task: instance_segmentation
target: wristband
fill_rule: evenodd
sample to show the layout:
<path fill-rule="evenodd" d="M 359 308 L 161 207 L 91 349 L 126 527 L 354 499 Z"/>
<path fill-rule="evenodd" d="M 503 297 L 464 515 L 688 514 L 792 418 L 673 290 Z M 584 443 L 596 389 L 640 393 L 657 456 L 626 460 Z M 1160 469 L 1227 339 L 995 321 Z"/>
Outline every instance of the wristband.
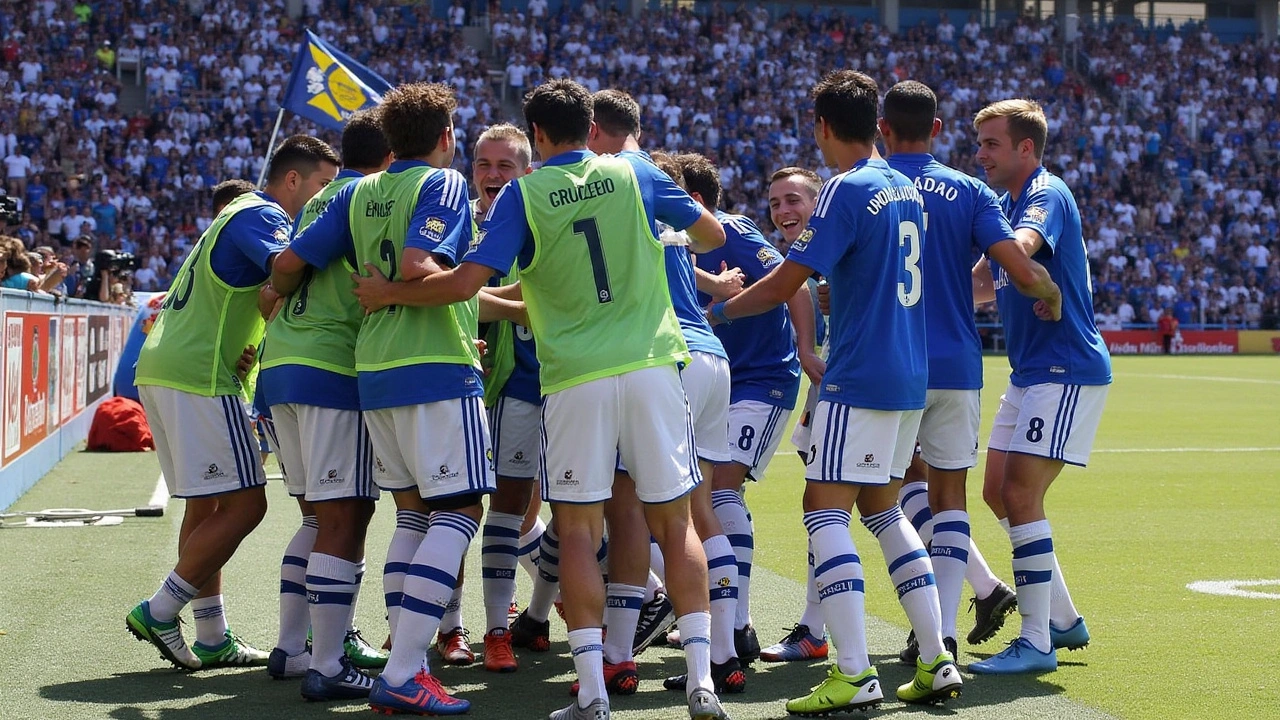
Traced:
<path fill-rule="evenodd" d="M 714 319 L 721 324 L 728 325 L 734 322 L 725 315 L 724 310 L 726 302 L 722 301 L 720 302 L 714 303 L 710 306 L 709 311 L 713 319 Z"/>

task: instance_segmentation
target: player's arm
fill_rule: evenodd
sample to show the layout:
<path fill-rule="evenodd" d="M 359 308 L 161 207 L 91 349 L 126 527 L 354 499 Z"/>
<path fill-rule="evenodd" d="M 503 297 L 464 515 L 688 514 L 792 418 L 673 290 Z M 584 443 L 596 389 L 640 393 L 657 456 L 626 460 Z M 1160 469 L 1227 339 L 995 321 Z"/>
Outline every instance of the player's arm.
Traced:
<path fill-rule="evenodd" d="M 701 214 L 695 222 L 684 229 L 691 241 L 689 247 L 694 252 L 706 252 L 717 249 L 725 243 L 726 235 L 723 227 L 713 214 L 703 208 Z"/>
<path fill-rule="evenodd" d="M 678 231 L 684 230 L 690 238 L 689 248 L 695 253 L 711 251 L 724 245 L 726 236 L 724 229 L 714 215 L 695 201 L 666 174 L 644 159 L 628 155 L 626 159 L 631 163 L 643 188 L 652 190 L 653 212 L 656 220 L 663 222 Z"/>
<path fill-rule="evenodd" d="M 494 274 L 494 269 L 477 263 L 464 262 L 457 267 L 427 275 L 414 280 L 390 281 L 373 263 L 365 263 L 369 276 L 352 275 L 357 285 L 353 290 L 368 313 L 393 305 L 437 307 L 466 301 L 476 296 Z"/>
<path fill-rule="evenodd" d="M 763 278 L 733 298 L 712 304 L 707 311 L 708 320 L 713 324 L 726 324 L 740 318 L 762 314 L 787 301 L 796 295 L 812 273 L 813 269 L 790 259 L 786 259 Z M 812 310 L 809 311 L 809 322 L 811 329 L 813 323 Z M 809 342 L 812 344 L 812 333 Z"/>
<path fill-rule="evenodd" d="M 988 250 L 989 256 L 996 261 L 1009 277 L 1010 281 L 1021 294 L 1044 302 L 1052 319 L 1056 321 L 1061 318 L 1062 297 L 1060 289 L 1042 264 L 1034 260 L 1027 254 L 1026 249 L 1035 244 L 1034 235 L 1042 246 L 1043 241 L 1038 232 L 1025 228 L 1015 231 L 1018 237 L 1012 241 L 1003 241 L 993 244 Z M 986 275 L 990 278 L 990 269 L 988 265 Z"/>
<path fill-rule="evenodd" d="M 341 257 L 350 247 L 352 242 L 347 218 L 350 200 L 355 184 L 351 183 L 340 190 L 317 218 L 305 228 L 298 232 L 291 243 L 277 254 L 270 269 L 269 287 L 280 297 L 286 297 L 295 291 L 304 278 L 307 265 L 321 269 Z"/>
<path fill-rule="evenodd" d="M 506 320 L 518 325 L 528 327 L 528 318 L 526 305 L 522 301 L 503 298 L 488 292 L 488 288 L 482 288 L 478 295 L 479 301 L 479 322 L 484 323 Z"/>
<path fill-rule="evenodd" d="M 996 300 L 993 278 L 990 266 L 987 258 L 983 257 L 976 263 L 971 272 L 974 303 L 975 307 L 981 305 L 992 302 Z"/>
<path fill-rule="evenodd" d="M 734 296 L 742 291 L 746 277 L 739 267 L 729 268 L 727 262 L 721 261 L 721 273 L 713 274 L 694 265 L 695 281 L 696 289 L 710 296 L 716 301 L 725 300 Z"/>
<path fill-rule="evenodd" d="M 489 286 L 484 288 L 481 292 L 489 295 L 507 300 L 523 300 L 521 283 L 517 282 L 509 285 L 497 286 L 498 287 Z"/>
<path fill-rule="evenodd" d="M 820 383 L 826 369 L 826 363 L 816 353 L 816 323 L 812 297 L 806 280 L 787 302 L 796 337 L 797 355 L 803 370 L 814 384 Z"/>

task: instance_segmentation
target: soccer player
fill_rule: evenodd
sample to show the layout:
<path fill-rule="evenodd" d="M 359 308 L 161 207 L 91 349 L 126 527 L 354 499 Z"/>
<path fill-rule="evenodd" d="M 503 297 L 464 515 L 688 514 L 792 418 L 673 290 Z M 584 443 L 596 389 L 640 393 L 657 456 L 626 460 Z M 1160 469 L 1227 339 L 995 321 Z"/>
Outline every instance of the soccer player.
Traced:
<path fill-rule="evenodd" d="M 633 476 L 651 530 L 669 562 L 668 586 L 679 614 L 686 654 L 689 717 L 702 720 L 727 718 L 711 686 L 709 640 L 710 628 L 706 559 L 690 523 L 688 494 L 699 481 L 688 408 L 676 365 L 690 360 L 669 296 L 655 220 L 688 231 L 694 251 L 711 249 L 723 242 L 723 231 L 713 216 L 672 192 L 673 182 L 641 157 L 596 156 L 585 147 L 592 127 L 592 99 L 586 89 L 571 80 L 555 80 L 537 87 L 526 99 L 523 113 L 544 166 L 508 185 L 495 202 L 478 245 L 457 268 L 413 283 L 388 283 L 380 278 L 362 279 L 357 291 L 367 309 L 408 302 L 440 306 L 471 296 L 495 273 L 505 273 L 519 257 L 522 292 L 538 347 L 544 403 L 540 476 L 544 498 L 551 501 L 560 537 L 560 566 L 566 623 L 580 685 L 577 701 L 551 715 L 551 720 L 608 719 L 610 710 L 603 677 L 601 621 L 605 594 L 596 557 L 603 531 L 602 502 L 610 497 L 618 456 Z"/>
<path fill-rule="evenodd" d="M 930 153 L 931 142 L 943 125 L 936 116 L 937 98 L 927 85 L 909 80 L 894 85 L 886 94 L 879 126 L 890 165 L 911 179 L 924 197 L 926 242 L 922 260 L 929 369 L 928 391 L 918 436 L 921 458 L 927 465 L 927 496 L 922 498 L 920 483 L 904 484 L 900 494 L 901 506 L 930 546 L 942 615 L 942 634 L 950 652 L 955 654 L 957 612 L 964 579 L 971 565 L 979 617 L 969 642 L 985 640 L 1001 627 L 1005 611 L 1016 602 L 1011 589 L 996 580 L 972 541 L 964 491 L 968 469 L 976 465 L 982 379 L 981 345 L 971 307 L 973 290 L 970 266 L 975 248 L 1004 267 L 1020 293 L 1051 303 L 1060 302 L 1060 291 L 1043 266 L 1028 257 L 1004 217 L 994 193 L 985 183 L 937 162 Z M 902 658 L 914 665 L 919 649 L 910 641 Z"/>
<path fill-rule="evenodd" d="M 373 454 L 360 406 L 354 349 L 364 312 L 350 290 L 352 267 L 342 258 L 326 266 L 311 267 L 302 284 L 284 300 L 269 325 L 261 356 L 259 387 L 271 416 L 269 435 L 284 469 L 289 493 L 298 499 L 303 521 L 286 548 L 281 573 L 281 620 L 278 642 L 269 659 L 268 672 L 278 678 L 306 674 L 300 692 L 306 700 L 329 700 L 367 697 L 374 681 L 354 663 L 381 668 L 386 660 L 350 629 L 363 576 L 365 536 L 378 492 L 373 480 Z M 325 210 L 339 190 L 360 178 L 386 169 L 392 157 L 374 111 L 364 111 L 349 117 L 342 134 L 343 171 L 306 206 L 296 225 L 304 230 Z M 294 249 L 286 248 L 277 258 L 273 272 L 284 276 L 308 267 Z M 308 626 L 313 634 L 309 652 L 306 644 Z"/>
<path fill-rule="evenodd" d="M 763 312 L 792 297 L 815 270 L 829 279 L 833 341 L 812 426 L 821 430 L 810 451 L 803 504 L 823 614 L 838 656 L 825 681 L 808 696 L 787 702 L 788 711 L 805 716 L 876 706 L 883 698 L 880 681 L 866 654 L 862 568 L 848 529 L 856 502 L 864 523 L 879 540 L 903 606 L 921 638 L 921 657 L 913 681 L 898 688 L 898 698 L 906 702 L 935 702 L 959 695 L 961 682 L 953 657 L 943 647 L 937 626 L 938 604 L 931 567 L 921 541 L 898 507 L 890 478 L 901 477 L 910 459 L 927 385 L 920 259 L 923 217 L 921 196 L 911 182 L 874 154 L 879 89 L 870 77 L 854 71 L 834 71 L 815 86 L 815 138 L 826 161 L 841 170 L 822 189 L 807 229 L 791 246 L 787 260 L 735 298 L 709 306 L 709 316 L 721 325 Z M 932 619 L 930 634 L 921 632 Z"/>
<path fill-rule="evenodd" d="M 493 478 L 488 465 L 489 437 L 483 407 L 473 294 L 445 307 L 386 307 L 365 316 L 356 341 L 355 357 L 360 403 L 374 449 L 376 483 L 396 495 L 397 509 L 417 512 L 415 527 L 402 527 L 399 514 L 393 544 L 419 540 L 403 576 L 399 602 L 390 658 L 370 693 L 370 706 L 382 711 L 446 715 L 466 713 L 470 702 L 450 696 L 431 672 L 425 657 L 455 586 L 461 560 L 480 525 L 482 496 L 493 491 Z M 297 290 L 306 266 L 324 268 L 348 255 L 357 267 L 378 269 L 390 278 L 420 278 L 458 260 L 472 240 L 472 229 L 465 177 L 448 168 L 457 149 L 451 118 L 456 102 L 452 89 L 440 84 L 416 83 L 399 86 L 386 94 L 378 110 L 383 135 L 396 159 L 386 171 L 367 176 L 339 190 L 323 213 L 289 246 L 302 262 L 274 273 L 271 282 L 281 293 Z"/>
<path fill-rule="evenodd" d="M 977 160 L 986 171 L 990 184 L 1005 191 L 1000 202 L 1014 229 L 1016 241 L 1026 254 L 1043 265 L 1061 290 L 1060 299 L 1037 300 L 1019 293 L 1013 271 L 992 255 L 975 267 L 975 303 L 997 299 L 1006 337 L 1012 373 L 991 431 L 983 496 L 1008 533 L 1013 547 L 1013 567 L 1022 625 L 1020 635 L 1001 654 L 969 666 L 974 673 L 1003 674 L 1048 672 L 1057 668 L 1056 648 L 1082 648 L 1090 640 L 1083 618 L 1073 605 L 1054 552 L 1051 529 L 1044 510 L 1044 495 L 1065 464 L 1086 465 L 1111 381 L 1110 355 L 1093 321 L 1091 280 L 1078 207 L 1066 184 L 1043 167 L 1042 158 L 1047 138 L 1047 122 L 1041 106 L 1029 100 L 1004 100 L 985 107 L 974 119 L 978 140 Z"/>
<path fill-rule="evenodd" d="M 737 657 L 748 664 L 761 654 L 758 638 L 750 619 L 749 594 L 754 544 L 753 525 L 743 497 L 745 480 L 761 481 L 783 435 L 798 396 L 801 369 L 806 368 L 813 383 L 820 383 L 824 365 L 815 352 L 813 303 L 806 283 L 795 291 L 785 304 L 731 326 L 720 326 L 715 329 L 729 356 L 732 386 L 729 413 L 729 437 L 730 462 L 716 466 L 713 481 L 713 509 L 736 554 L 739 590 L 734 632 Z M 724 263 L 743 270 L 747 287 L 761 279 L 784 260 L 750 219 L 718 210 L 721 189 L 718 169 L 701 155 L 682 155 L 678 158 L 689 192 L 724 225 L 727 239 L 722 249 L 697 255 L 697 266 L 712 273 Z M 698 298 L 704 305 L 718 299 L 705 293 Z"/>
<path fill-rule="evenodd" d="M 179 561 L 155 594 L 135 607 L 126 618 L 128 629 L 139 639 L 151 642 L 173 665 L 190 670 L 231 665 L 262 665 L 268 655 L 249 646 L 228 630 L 221 595 L 221 569 L 244 538 L 257 526 L 266 512 L 265 476 L 254 447 L 244 391 L 236 366 L 248 346 L 258 346 L 266 326 L 258 307 L 258 291 L 267 279 L 274 260 L 289 239 L 292 219 L 309 199 L 333 179 L 338 170 L 339 157 L 327 144 L 306 135 L 287 138 L 271 158 L 264 192 L 244 193 L 231 200 L 201 237 L 182 266 L 137 362 L 136 382 L 155 437 L 160 464 L 171 495 L 187 500 L 179 541 Z M 202 599 L 192 604 L 198 638 L 189 648 L 177 623 L 178 613 L 198 595 Z"/>

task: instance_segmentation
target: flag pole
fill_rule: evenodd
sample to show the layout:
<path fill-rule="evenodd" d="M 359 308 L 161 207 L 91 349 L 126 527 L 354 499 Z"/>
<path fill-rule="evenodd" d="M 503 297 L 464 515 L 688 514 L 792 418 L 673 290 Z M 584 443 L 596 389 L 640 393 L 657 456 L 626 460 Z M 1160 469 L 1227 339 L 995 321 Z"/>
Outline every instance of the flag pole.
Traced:
<path fill-rule="evenodd" d="M 282 106 L 279 111 L 269 143 L 264 161 L 257 182 L 256 186 L 260 191 L 264 186 L 265 181 L 271 158 L 282 123 L 285 112 L 285 110 Z"/>

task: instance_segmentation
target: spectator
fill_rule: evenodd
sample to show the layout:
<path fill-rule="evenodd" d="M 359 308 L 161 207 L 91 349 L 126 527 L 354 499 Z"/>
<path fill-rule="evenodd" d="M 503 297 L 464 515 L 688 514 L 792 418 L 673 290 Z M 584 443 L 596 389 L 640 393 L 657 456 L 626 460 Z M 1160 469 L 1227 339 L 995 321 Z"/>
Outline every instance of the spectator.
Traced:
<path fill-rule="evenodd" d="M 1179 320 L 1174 316 L 1171 307 L 1166 307 L 1159 319 L 1158 324 L 1158 331 L 1162 339 L 1163 353 L 1167 355 L 1172 353 L 1173 344 L 1175 339 L 1179 334 Z"/>

